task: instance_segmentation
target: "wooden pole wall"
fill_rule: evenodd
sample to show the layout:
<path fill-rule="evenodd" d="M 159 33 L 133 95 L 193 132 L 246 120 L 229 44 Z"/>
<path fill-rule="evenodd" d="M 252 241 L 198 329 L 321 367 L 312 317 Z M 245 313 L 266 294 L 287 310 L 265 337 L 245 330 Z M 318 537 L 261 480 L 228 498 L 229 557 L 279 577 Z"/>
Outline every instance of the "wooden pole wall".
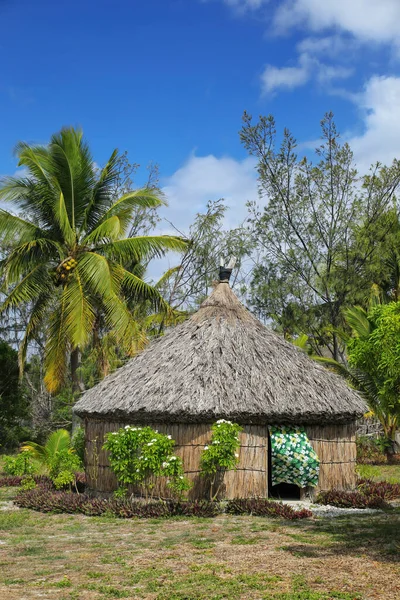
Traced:
<path fill-rule="evenodd" d="M 332 489 L 353 489 L 356 484 L 355 466 L 356 462 L 355 423 L 336 425 L 306 425 L 305 429 L 320 460 L 320 473 L 318 487 L 313 491 Z M 269 439 L 267 425 L 245 425 L 240 436 L 239 464 L 237 470 L 225 473 L 220 496 L 226 498 L 268 496 L 268 449 Z M 207 424 L 165 424 L 156 423 L 149 425 L 163 433 L 170 434 L 176 443 L 174 452 L 182 458 L 186 475 L 194 483 L 189 495 L 191 499 L 208 497 L 209 487 L 206 480 L 200 475 L 199 464 L 201 453 L 205 445 L 209 445 L 211 438 L 211 426 Z M 102 449 L 106 432 L 117 431 L 128 422 L 87 419 L 85 425 L 85 437 L 86 449 L 85 464 L 89 488 L 101 492 L 113 492 L 117 487 L 117 481 L 110 467 L 106 451 Z M 168 498 L 170 493 L 164 482 L 160 481 L 153 494 Z"/>
<path fill-rule="evenodd" d="M 266 426 L 250 425 L 243 427 L 240 437 L 239 462 L 237 470 L 229 471 L 225 473 L 220 492 L 221 497 L 227 498 L 263 496 L 267 496 L 268 474 L 268 432 Z M 199 463 L 201 454 L 205 446 L 209 444 L 211 439 L 211 426 L 207 424 L 176 424 L 172 425 L 155 423 L 149 425 L 161 433 L 170 434 L 176 443 L 174 451 L 183 461 L 185 472 L 193 484 L 189 497 L 193 499 L 208 497 L 209 486 L 206 479 L 200 475 Z M 125 426 L 126 422 L 111 422 L 91 419 L 86 421 L 85 434 L 86 453 L 85 464 L 89 488 L 102 492 L 111 492 L 117 488 L 117 481 L 110 467 L 106 451 L 102 449 L 106 433 L 116 431 Z M 163 481 L 154 491 L 154 494 L 166 497 L 171 494 Z"/>

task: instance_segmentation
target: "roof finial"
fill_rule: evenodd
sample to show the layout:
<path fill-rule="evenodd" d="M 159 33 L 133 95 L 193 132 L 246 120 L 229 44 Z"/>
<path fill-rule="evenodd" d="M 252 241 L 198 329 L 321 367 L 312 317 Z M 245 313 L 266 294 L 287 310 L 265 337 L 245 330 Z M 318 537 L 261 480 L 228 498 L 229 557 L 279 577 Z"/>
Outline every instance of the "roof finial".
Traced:
<path fill-rule="evenodd" d="M 236 257 L 232 256 L 234 257 L 231 257 L 227 266 L 225 268 L 224 264 L 225 262 L 223 258 L 221 256 L 219 272 L 219 277 L 220 283 L 229 283 L 229 280 L 233 269 L 236 263 Z"/>

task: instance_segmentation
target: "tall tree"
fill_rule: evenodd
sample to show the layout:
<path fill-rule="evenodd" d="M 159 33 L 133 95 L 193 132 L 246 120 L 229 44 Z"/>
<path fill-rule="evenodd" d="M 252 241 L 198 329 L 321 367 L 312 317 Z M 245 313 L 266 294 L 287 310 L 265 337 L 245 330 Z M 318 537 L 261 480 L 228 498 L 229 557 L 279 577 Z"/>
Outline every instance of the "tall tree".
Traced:
<path fill-rule="evenodd" d="M 0 341 L 0 449 L 15 447 L 21 440 L 20 433 L 23 431 L 21 425 L 21 420 L 27 418 L 28 414 L 28 403 L 23 388 L 19 383 L 18 362 L 17 352 L 4 341 Z"/>
<path fill-rule="evenodd" d="M 381 423 L 384 432 L 388 457 L 392 455 L 395 450 L 395 437 L 400 421 L 400 302 L 391 302 L 386 304 L 378 304 L 374 306 L 367 312 L 361 307 L 357 306 L 349 308 L 344 311 L 344 316 L 351 332 L 350 336 L 347 340 L 347 355 L 348 365 L 341 364 L 334 360 L 320 357 L 317 359 L 349 380 L 364 396 L 370 408 Z"/>
<path fill-rule="evenodd" d="M 235 256 L 237 260 L 234 274 L 230 283 L 240 291 L 251 269 L 246 261 L 251 252 L 252 243 L 247 229 L 243 226 L 230 230 L 224 229 L 224 219 L 228 207 L 223 199 L 208 201 L 205 213 L 197 214 L 189 230 L 188 237 L 191 241 L 184 252 L 179 266 L 168 271 L 157 285 L 163 292 L 170 305 L 177 309 L 190 312 L 197 309 L 201 303 L 209 294 L 218 273 L 218 267 L 221 258 Z M 183 233 L 178 230 L 179 235 L 183 236 Z"/>
<path fill-rule="evenodd" d="M 45 380 L 48 390 L 55 393 L 65 380 L 69 358 L 73 384 L 76 389 L 79 385 L 77 371 L 79 364 L 79 352 L 87 346 L 92 336 L 97 316 L 101 314 L 119 342 L 130 352 L 135 332 L 135 322 L 123 299 L 150 300 L 156 308 L 167 309 L 167 305 L 158 291 L 126 267 L 163 254 L 168 250 L 181 251 L 187 244 L 178 237 L 145 235 L 125 237 L 136 210 L 151 209 L 162 204 L 163 200 L 156 189 L 147 188 L 126 192 L 116 199 L 115 188 L 120 171 L 118 151 L 114 151 L 105 167 L 98 171 L 81 130 L 66 128 L 51 137 L 48 146 L 36 146 L 20 142 L 16 149 L 19 162 L 27 171 L 26 177 L 4 177 L 0 187 L 0 199 L 13 203 L 20 211 L 17 215 L 5 210 L 0 210 L 0 238 L 6 250 L 1 266 L 6 296 L 0 308 L 1 314 L 18 306 L 32 302 L 32 307 L 20 349 L 20 366 L 24 364 L 28 343 L 38 330 L 46 325 L 45 366 Z"/>
<path fill-rule="evenodd" d="M 343 351 L 337 331 L 343 323 L 341 313 L 343 306 L 360 301 L 360 296 L 368 295 L 371 282 L 365 278 L 365 267 L 394 223 L 389 220 L 385 227 L 382 218 L 386 211 L 392 207 L 400 181 L 400 163 L 396 160 L 391 167 L 373 166 L 369 175 L 360 177 L 354 165 L 352 151 L 347 143 L 341 144 L 332 114 L 328 113 L 321 122 L 322 144 L 315 150 L 319 161 L 315 166 L 308 158 L 298 159 L 296 152 L 296 140 L 286 129 L 281 144 L 277 148 L 275 122 L 273 116 L 263 117 L 253 126 L 251 116 L 245 113 L 243 126 L 240 134 L 242 142 L 250 154 L 257 157 L 260 196 L 266 206 L 260 210 L 256 205 L 251 206 L 253 233 L 257 244 L 262 251 L 260 261 L 254 272 L 252 294 L 254 307 L 267 318 L 275 318 L 290 335 L 298 329 L 308 334 L 318 353 L 328 348 L 335 359 L 339 360 Z M 374 226 L 380 218 L 382 227 L 378 229 Z"/>

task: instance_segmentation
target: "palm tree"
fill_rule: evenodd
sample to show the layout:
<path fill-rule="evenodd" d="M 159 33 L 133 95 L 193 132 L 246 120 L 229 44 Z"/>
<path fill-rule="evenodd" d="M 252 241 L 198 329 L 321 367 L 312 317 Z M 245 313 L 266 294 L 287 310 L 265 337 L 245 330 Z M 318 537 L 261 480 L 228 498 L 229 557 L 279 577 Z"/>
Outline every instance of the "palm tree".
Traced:
<path fill-rule="evenodd" d="M 0 314 L 25 304 L 30 306 L 30 316 L 20 347 L 20 368 L 23 369 L 29 342 L 41 328 L 46 327 L 45 364 L 45 382 L 49 391 L 56 392 L 66 378 L 69 356 L 74 390 L 78 387 L 77 373 L 79 354 L 91 340 L 97 317 L 101 314 L 109 330 L 113 331 L 119 343 L 130 352 L 135 335 L 135 322 L 126 305 L 125 299 L 138 302 L 149 301 L 158 310 L 168 310 L 168 306 L 157 289 L 147 283 L 131 269 L 125 267 L 163 255 L 167 250 L 180 251 L 186 247 L 185 240 L 171 236 L 147 236 L 125 237 L 135 211 L 154 208 L 164 203 L 159 191 L 147 188 L 127 192 L 115 200 L 115 186 L 118 175 L 118 153 L 115 149 L 102 171 L 97 169 L 81 130 L 64 128 L 52 137 L 48 146 L 38 146 L 20 142 L 16 149 L 20 164 L 28 173 L 23 177 L 5 177 L 0 183 L 0 199 L 11 202 L 20 210 L 18 215 L 0 209 L 0 238 L 6 254 L 0 265 L 6 297 L 0 308 Z"/>
<path fill-rule="evenodd" d="M 323 364 L 348 380 L 350 384 L 362 394 L 366 401 L 372 414 L 378 419 L 382 426 L 386 443 L 385 450 L 389 461 L 396 448 L 395 436 L 400 423 L 400 404 L 393 402 L 392 398 L 383 392 L 382 378 L 377 378 L 376 373 L 371 373 L 366 369 L 340 363 L 330 358 L 313 356 L 314 359 Z M 375 328 L 374 320 L 369 318 L 369 314 L 361 306 L 353 306 L 344 311 L 345 321 L 350 328 L 352 337 L 359 338 L 361 342 L 365 342 L 369 339 Z M 372 306 L 379 306 L 378 300 L 372 296 L 371 300 Z"/>

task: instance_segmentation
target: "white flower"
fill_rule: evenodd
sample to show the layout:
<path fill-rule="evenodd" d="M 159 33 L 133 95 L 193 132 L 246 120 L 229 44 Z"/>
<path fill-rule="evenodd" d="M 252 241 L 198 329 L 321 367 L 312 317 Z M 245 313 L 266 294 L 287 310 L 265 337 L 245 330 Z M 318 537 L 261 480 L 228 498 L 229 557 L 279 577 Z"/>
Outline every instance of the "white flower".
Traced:
<path fill-rule="evenodd" d="M 129 425 L 126 425 L 125 428 L 125 430 L 127 430 L 131 428 Z"/>
<path fill-rule="evenodd" d="M 185 478 L 182 476 L 180 476 L 180 479 L 183 480 Z"/>
<path fill-rule="evenodd" d="M 168 462 L 163 462 L 162 464 L 162 468 L 164 468 L 168 467 Z"/>
<path fill-rule="evenodd" d="M 204 448 L 204 450 L 208 450 L 209 446 L 206 445 Z"/>
<path fill-rule="evenodd" d="M 140 470 L 138 469 L 136 469 L 136 472 L 140 472 Z"/>
<path fill-rule="evenodd" d="M 175 456 L 171 456 L 169 459 L 170 461 L 173 460 L 177 460 L 177 457 Z"/>
<path fill-rule="evenodd" d="M 235 457 L 238 458 L 239 456 L 239 454 L 237 453 L 235 453 Z"/>
<path fill-rule="evenodd" d="M 158 430 L 155 430 L 155 433 L 158 433 Z"/>
<path fill-rule="evenodd" d="M 168 440 L 169 439 L 172 439 L 171 435 L 167 435 Z"/>
<path fill-rule="evenodd" d="M 152 439 L 151 442 L 153 443 L 157 441 L 156 439 Z"/>
<path fill-rule="evenodd" d="M 149 447 L 153 445 L 153 442 L 149 442 L 147 445 L 148 447 L 149 445 Z"/>

